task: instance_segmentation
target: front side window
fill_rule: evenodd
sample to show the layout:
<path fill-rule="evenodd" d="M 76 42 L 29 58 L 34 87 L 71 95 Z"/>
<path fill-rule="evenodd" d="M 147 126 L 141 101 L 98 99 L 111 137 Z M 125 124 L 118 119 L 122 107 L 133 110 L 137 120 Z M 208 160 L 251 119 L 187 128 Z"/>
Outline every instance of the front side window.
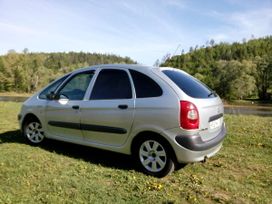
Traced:
<path fill-rule="evenodd" d="M 94 74 L 93 70 L 92 72 L 88 72 L 80 73 L 74 76 L 62 87 L 58 93 L 58 95 L 62 95 L 66 97 L 70 100 L 82 100 L 84 97 L 85 93 Z"/>
<path fill-rule="evenodd" d="M 163 92 L 162 91 L 161 87 L 152 79 L 146 75 L 134 70 L 129 70 L 131 74 L 136 92 L 136 97 L 139 98 L 157 97 L 161 96 Z"/>
<path fill-rule="evenodd" d="M 50 94 L 52 92 L 56 91 L 56 90 L 61 83 L 69 76 L 69 74 L 61 78 L 54 82 L 44 90 L 40 93 L 39 98 L 42 99 L 46 99 L 48 94 Z"/>
<path fill-rule="evenodd" d="M 128 99 L 132 98 L 132 93 L 130 81 L 127 72 L 123 70 L 108 69 L 104 69 L 102 70 L 101 70 L 97 78 L 92 91 L 90 98 L 92 100 L 115 99 Z"/>

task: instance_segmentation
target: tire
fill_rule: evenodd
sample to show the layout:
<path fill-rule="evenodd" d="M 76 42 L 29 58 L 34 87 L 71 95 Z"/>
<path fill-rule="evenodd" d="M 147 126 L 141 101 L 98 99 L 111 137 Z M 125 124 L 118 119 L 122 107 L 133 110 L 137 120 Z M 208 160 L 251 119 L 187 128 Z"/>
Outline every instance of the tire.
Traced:
<path fill-rule="evenodd" d="M 133 151 L 133 155 L 136 161 L 138 166 L 141 170 L 144 173 L 152 176 L 161 178 L 171 173 L 175 168 L 175 164 L 172 157 L 170 148 L 164 140 L 158 137 L 154 136 L 150 136 L 148 137 L 140 138 L 136 143 L 134 146 Z"/>
<path fill-rule="evenodd" d="M 33 145 L 37 145 L 41 144 L 44 140 L 45 138 L 43 129 L 41 124 L 39 120 L 37 119 L 32 119 L 27 121 L 26 121 L 23 127 L 23 134 L 27 141 L 29 143 Z"/>

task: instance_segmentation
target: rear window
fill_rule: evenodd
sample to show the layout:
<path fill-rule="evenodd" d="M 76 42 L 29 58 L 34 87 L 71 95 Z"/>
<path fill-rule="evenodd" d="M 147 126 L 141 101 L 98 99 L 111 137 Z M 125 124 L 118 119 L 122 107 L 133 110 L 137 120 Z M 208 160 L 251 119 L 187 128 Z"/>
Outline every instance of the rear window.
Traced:
<path fill-rule="evenodd" d="M 216 97 L 216 94 L 204 84 L 191 76 L 186 74 L 179 71 L 169 70 L 163 70 L 162 72 L 166 75 L 183 91 L 188 95 L 191 97 L 196 98 L 211 98 Z"/>
<path fill-rule="evenodd" d="M 129 70 L 131 74 L 134 84 L 136 92 L 136 96 L 137 98 L 141 98 L 158 97 L 162 95 L 162 93 L 163 93 L 161 88 L 154 80 L 147 76 L 146 75 L 134 70 Z"/>

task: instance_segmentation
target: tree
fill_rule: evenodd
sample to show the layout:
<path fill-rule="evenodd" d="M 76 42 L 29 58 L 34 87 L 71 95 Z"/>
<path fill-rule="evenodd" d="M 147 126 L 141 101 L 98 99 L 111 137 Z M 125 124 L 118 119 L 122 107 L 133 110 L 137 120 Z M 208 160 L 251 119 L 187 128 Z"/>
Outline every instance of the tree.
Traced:
<path fill-rule="evenodd" d="M 14 70 L 13 77 L 14 75 L 14 79 L 13 86 L 14 91 L 19 92 L 26 92 L 27 90 L 27 84 L 25 80 L 26 78 L 22 69 L 21 66 L 17 66 Z"/>
<path fill-rule="evenodd" d="M 13 52 L 13 54 L 17 52 L 13 49 L 9 49 L 11 50 L 8 50 L 8 54 L 12 54 Z"/>
<path fill-rule="evenodd" d="M 249 61 L 243 60 L 241 64 L 240 62 L 240 70 L 239 74 L 236 79 L 232 82 L 232 93 L 234 94 L 235 98 L 242 99 L 254 95 L 256 90 L 256 81 L 254 76 L 256 73 L 256 65 L 251 61 Z"/>
<path fill-rule="evenodd" d="M 242 63 L 238 61 L 234 60 L 230 61 L 219 61 L 217 64 L 216 72 L 215 73 L 214 78 L 217 78 L 215 85 L 215 88 L 218 93 L 223 97 L 230 100 L 237 99 L 242 99 L 253 94 L 256 88 L 254 76 L 255 70 L 255 65 L 250 61 L 243 61 Z"/>
<path fill-rule="evenodd" d="M 64 53 L 29 53 L 27 49 L 23 49 L 23 53 L 17 53 L 13 50 L 9 51 L 9 53 L 0 57 L 0 91 L 32 92 L 36 91 L 58 77 L 59 77 L 65 73 L 70 72 L 77 68 L 84 67 L 100 63 L 101 63 L 102 58 L 104 63 L 126 63 L 130 64 L 137 63 L 128 57 L 122 57 L 115 55 L 91 53 L 84 53 L 82 52 L 78 53 L 74 52 Z"/>
<path fill-rule="evenodd" d="M 268 91 L 269 88 L 272 84 L 272 58 L 270 57 L 263 58 L 258 56 L 255 58 L 255 62 L 257 66 L 256 79 L 256 83 L 257 85 L 259 98 L 262 100 L 266 100 L 270 98 L 270 94 L 269 96 Z"/>
<path fill-rule="evenodd" d="M 168 59 L 159 66 L 173 66 L 179 68 L 199 78 L 210 87 L 218 92 L 222 98 L 231 99 L 245 98 L 249 96 L 259 96 L 260 99 L 269 99 L 271 95 L 272 85 L 271 71 L 272 57 L 272 36 L 256 39 L 251 39 L 242 43 L 236 42 L 232 44 L 224 43 L 215 44 L 213 40 L 207 41 L 206 45 L 195 50 L 191 47 L 190 51 L 182 54 L 178 56 L 174 56 Z"/>
<path fill-rule="evenodd" d="M 161 60 L 157 59 L 154 64 L 153 66 L 158 67 L 160 66 L 160 61 Z"/>
<path fill-rule="evenodd" d="M 212 47 L 215 45 L 215 40 L 213 39 L 211 39 L 209 43 Z"/>
<path fill-rule="evenodd" d="M 24 54 L 27 54 L 29 52 L 28 48 L 24 48 L 23 51 Z"/>
<path fill-rule="evenodd" d="M 170 59 L 171 55 L 172 54 L 168 53 L 162 57 L 161 63 L 163 63 Z"/>

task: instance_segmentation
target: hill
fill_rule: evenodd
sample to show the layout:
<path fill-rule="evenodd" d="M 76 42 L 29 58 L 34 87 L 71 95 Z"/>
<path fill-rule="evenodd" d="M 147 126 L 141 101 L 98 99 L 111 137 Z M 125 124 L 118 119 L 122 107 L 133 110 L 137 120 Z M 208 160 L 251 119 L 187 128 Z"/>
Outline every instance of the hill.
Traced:
<path fill-rule="evenodd" d="M 249 40 L 249 41 L 241 43 L 236 42 L 232 44 L 224 43 L 215 44 L 213 40 L 210 41 L 209 45 L 200 47 L 196 45 L 195 49 L 191 47 L 189 53 L 183 53 L 180 55 L 169 58 L 159 66 L 169 66 L 178 68 L 188 72 L 205 83 L 226 99 L 241 99 L 249 97 L 258 97 L 263 100 L 271 98 L 272 78 L 272 36 L 262 38 Z"/>
<path fill-rule="evenodd" d="M 85 52 L 72 52 L 66 53 L 62 52 L 56 53 L 28 53 L 26 49 L 24 53 L 16 53 L 15 51 L 11 51 L 7 54 L 0 57 L 0 92 L 7 92 L 11 91 L 16 92 L 26 92 L 30 93 L 35 91 L 44 86 L 54 79 L 64 74 L 73 70 L 81 67 L 85 67 L 97 64 L 124 63 L 129 64 L 133 64 L 137 63 L 128 57 L 122 57 L 111 54 L 83 53 Z"/>

